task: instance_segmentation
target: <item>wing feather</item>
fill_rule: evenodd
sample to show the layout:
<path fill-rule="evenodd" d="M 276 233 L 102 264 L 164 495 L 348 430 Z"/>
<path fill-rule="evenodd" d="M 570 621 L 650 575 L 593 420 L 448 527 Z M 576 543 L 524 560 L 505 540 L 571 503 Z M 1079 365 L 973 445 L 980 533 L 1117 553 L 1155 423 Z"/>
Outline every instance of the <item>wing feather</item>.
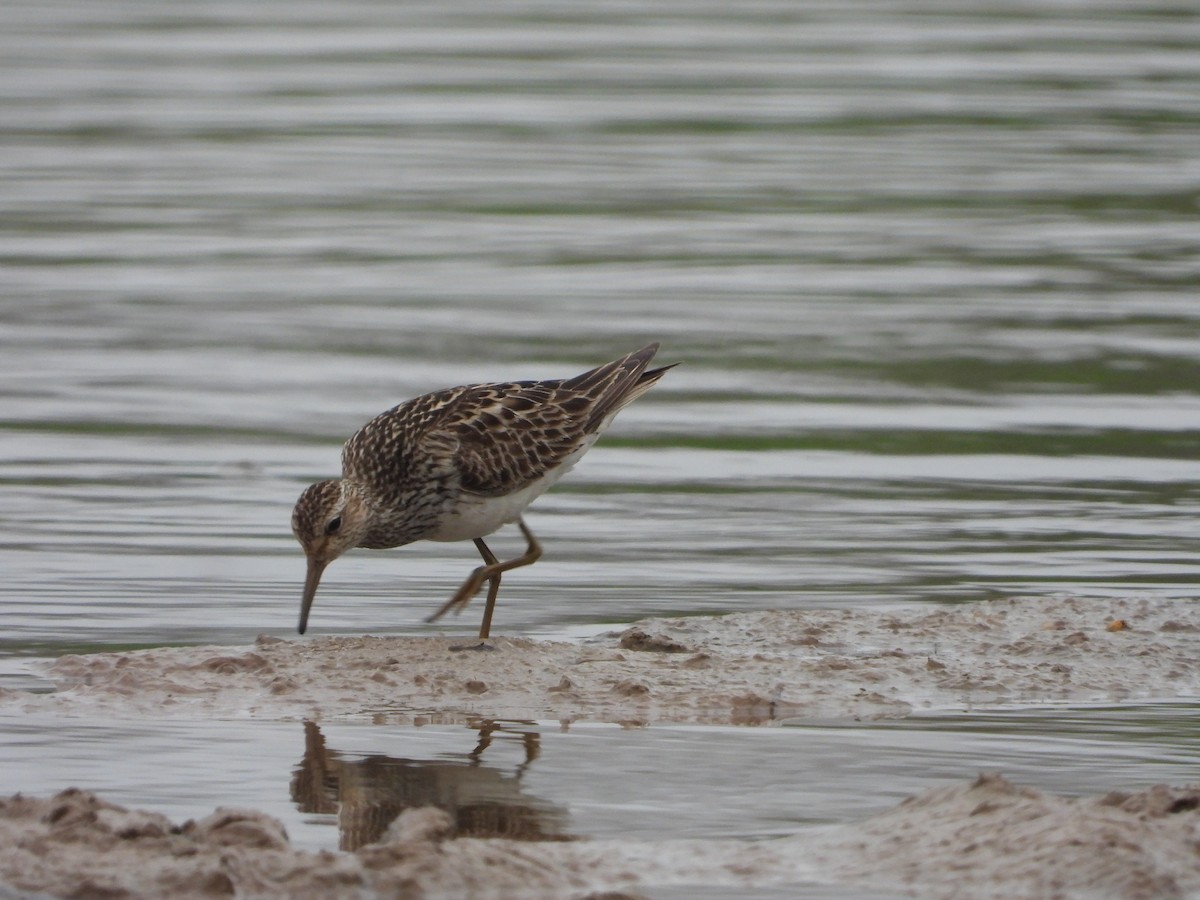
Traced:
<path fill-rule="evenodd" d="M 669 367 L 645 371 L 659 344 L 653 344 L 569 379 L 469 385 L 423 395 L 380 415 L 347 442 L 343 452 L 344 474 L 384 485 L 418 469 L 437 477 L 456 477 L 462 490 L 481 496 L 501 496 L 532 484 L 586 450 L 619 410 L 651 387 Z"/>

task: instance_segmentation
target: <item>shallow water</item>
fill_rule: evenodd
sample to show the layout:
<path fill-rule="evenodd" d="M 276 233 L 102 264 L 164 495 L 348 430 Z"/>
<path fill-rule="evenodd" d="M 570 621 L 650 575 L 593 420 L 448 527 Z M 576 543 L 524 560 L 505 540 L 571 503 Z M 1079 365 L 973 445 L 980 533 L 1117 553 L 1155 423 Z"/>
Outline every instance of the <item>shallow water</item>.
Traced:
<path fill-rule="evenodd" d="M 0 670 L 16 685 L 20 657 L 171 643 L 248 644 L 258 633 L 293 634 L 303 565 L 287 520 L 304 484 L 336 473 L 340 441 L 375 413 L 421 391 L 476 380 L 568 375 L 656 338 L 679 368 L 622 416 L 594 452 L 527 517 L 547 548 L 543 562 L 506 578 L 494 630 L 542 635 L 649 615 L 1043 594 L 1192 596 L 1200 569 L 1200 303 L 1200 192 L 1200 16 L 1192 4 L 887 2 L 717 4 L 688 0 L 666 6 L 511 4 L 130 3 L 30 4 L 10 14 L 0 41 L 0 553 Z M 5 727 L 5 772 L 26 735 L 31 756 L 0 790 L 108 785 L 103 764 L 140 746 L 189 756 L 175 777 L 193 815 L 234 797 L 283 815 L 279 782 L 299 751 L 297 725 L 220 725 L 234 740 L 288 739 L 230 783 L 199 725 L 30 723 Z M 415 633 L 476 562 L 471 546 L 430 544 L 344 558 L 328 571 L 310 623 L 315 633 Z M 609 742 L 638 742 L 651 771 L 663 746 L 777 766 L 830 734 L 825 730 L 543 733 L 559 766 Z M 1091 783 L 1044 770 L 1046 750 L 1082 747 L 1059 717 L 1014 719 L 999 758 L 1038 784 L 1068 791 Z M 848 805 L 865 772 L 887 782 L 905 725 L 848 729 L 856 771 L 804 785 L 805 809 L 818 782 Z M 585 834 L 631 817 L 559 795 Z M 1123 757 L 1114 785 L 1180 776 L 1175 767 Z M 1111 713 L 1089 749 L 1126 748 L 1116 732 L 1146 711 Z M 959 735 L 955 775 L 987 766 L 988 746 Z M 781 820 L 739 806 L 734 832 L 767 834 Z M 676 794 L 660 801 L 685 832 L 707 821 Z M 474 609 L 450 628 L 474 629 Z M 917 784 L 900 778 L 889 801 Z"/>
<path fill-rule="evenodd" d="M 683 362 L 529 518 L 548 548 L 539 566 L 510 577 L 497 625 L 517 633 L 552 632 L 565 624 L 764 606 L 971 598 L 1052 591 L 1189 595 L 1196 580 L 1200 311 L 1196 302 L 1200 15 L 1188 4 L 1015 7 L 939 2 L 724 6 L 696 1 L 654 11 L 604 4 L 566 13 L 554 6 L 319 4 L 63 4 L 22 10 L 0 38 L 0 180 L 5 198 L 0 228 L 0 448 L 7 499 L 0 521 L 8 653 L 167 642 L 234 641 L 292 629 L 302 566 L 288 528 L 289 507 L 306 481 L 336 473 L 339 442 L 374 413 L 425 389 L 482 379 L 568 374 L 656 337 L 666 360 Z M 414 631 L 474 563 L 472 547 L 429 545 L 343 559 L 327 575 L 313 623 L 321 631 Z"/>
<path fill-rule="evenodd" d="M 760 839 L 795 833 L 807 826 L 857 821 L 892 807 L 908 796 L 1000 769 L 1015 783 L 1055 792 L 1086 796 L 1195 779 L 1194 704 L 1161 704 L 1127 708 L 1061 709 L 927 716 L 892 723 L 801 725 L 773 728 L 674 726 L 629 729 L 618 726 L 504 722 L 494 731 L 477 727 L 430 725 L 417 728 L 371 725 L 219 721 L 220 746 L 212 740 L 214 723 L 206 721 L 128 723 L 30 716 L 3 721 L 0 750 L 12 782 L 34 796 L 56 791 L 66 784 L 84 784 L 115 802 L 159 811 L 179 821 L 208 814 L 215 803 L 261 809 L 281 819 L 298 848 L 352 849 L 375 839 L 402 808 L 433 803 L 455 814 L 464 832 L 539 840 L 576 837 L 645 839 L 698 838 Z"/>

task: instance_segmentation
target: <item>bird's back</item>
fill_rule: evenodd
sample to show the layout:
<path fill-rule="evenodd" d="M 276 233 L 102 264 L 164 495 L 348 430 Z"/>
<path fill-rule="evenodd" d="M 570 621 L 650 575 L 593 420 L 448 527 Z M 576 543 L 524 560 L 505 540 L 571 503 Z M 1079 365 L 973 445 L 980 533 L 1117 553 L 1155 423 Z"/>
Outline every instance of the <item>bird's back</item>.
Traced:
<path fill-rule="evenodd" d="M 348 440 L 343 449 L 343 479 L 362 486 L 369 494 L 371 505 L 387 518 L 392 510 L 398 519 L 376 540 L 390 540 L 405 536 L 393 532 L 431 529 L 459 503 L 533 493 L 525 505 L 578 461 L 620 409 L 650 389 L 669 367 L 645 371 L 659 345 L 652 345 L 572 378 L 470 385 L 433 392 L 410 400 L 375 417 Z"/>

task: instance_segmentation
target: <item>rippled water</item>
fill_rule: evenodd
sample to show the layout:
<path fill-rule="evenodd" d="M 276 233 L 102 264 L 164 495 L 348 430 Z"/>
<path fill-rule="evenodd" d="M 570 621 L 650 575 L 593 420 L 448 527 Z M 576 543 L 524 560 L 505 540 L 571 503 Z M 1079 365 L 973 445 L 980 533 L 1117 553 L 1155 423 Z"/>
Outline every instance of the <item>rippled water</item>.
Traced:
<path fill-rule="evenodd" d="M 960 0 L 625 4 L 105 2 L 11 9 L 0 37 L 0 402 L 0 659 L 160 643 L 248 643 L 256 634 L 293 632 L 303 568 L 287 519 L 305 483 L 336 474 L 340 441 L 377 412 L 422 391 L 467 381 L 569 375 L 655 338 L 681 366 L 621 417 L 597 449 L 527 517 L 547 548 L 542 563 L 506 578 L 494 630 L 533 635 L 657 614 L 1045 594 L 1193 596 L 1200 569 L 1200 142 L 1200 14 L 1192 3 L 967 3 Z M 347 556 L 328 571 L 311 621 L 314 632 L 414 633 L 476 562 L 470 545 L 428 545 Z M 125 737 L 97 731 L 100 758 L 164 733 L 140 724 Z M 885 765 L 852 740 L 842 748 L 882 778 Z M 1057 741 L 1019 721 L 1005 726 L 1011 740 Z M 771 832 L 772 820 L 748 817 L 743 833 Z"/>

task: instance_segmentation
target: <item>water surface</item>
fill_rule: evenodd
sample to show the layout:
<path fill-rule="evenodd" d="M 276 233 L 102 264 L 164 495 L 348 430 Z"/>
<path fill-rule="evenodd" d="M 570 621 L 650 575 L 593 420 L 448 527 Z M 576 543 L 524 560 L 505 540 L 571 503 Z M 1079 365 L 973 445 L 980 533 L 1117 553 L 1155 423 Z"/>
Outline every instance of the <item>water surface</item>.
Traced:
<path fill-rule="evenodd" d="M 594 5 L 156 2 L 30 4 L 10 11 L 0 39 L 0 668 L 14 685 L 21 657 L 177 643 L 248 644 L 258 633 L 293 634 L 304 565 L 287 520 L 304 484 L 337 473 L 339 443 L 375 413 L 422 391 L 477 380 L 569 375 L 655 339 L 674 369 L 527 518 L 547 548 L 543 562 L 506 578 L 494 630 L 541 636 L 649 615 L 1045 595 L 1193 597 L 1200 568 L 1200 228 L 1200 14 L 1193 4 L 896 2 Z M 1127 739 L 1151 711 L 1107 712 L 1085 739 L 1060 715 L 1018 716 L 990 735 L 990 719 L 822 730 L 544 731 L 545 755 L 527 777 L 585 834 L 660 831 L 665 812 L 681 834 L 762 835 L 868 813 L 934 781 L 997 766 L 1035 785 L 1074 792 L 1189 777 L 1170 752 Z M 241 751 L 211 745 L 211 725 L 5 722 L 3 790 L 50 791 L 72 782 L 193 816 L 232 799 L 282 815 L 303 845 L 331 845 L 296 819 L 285 788 L 304 738 L 297 724 L 220 725 Z M 471 545 L 428 545 L 347 556 L 328 571 L 310 624 L 316 633 L 415 633 L 476 563 Z M 677 752 L 723 800 L 717 817 L 676 789 L 641 811 L 578 773 L 605 769 L 616 751 L 641 788 L 678 769 Z M 363 731 L 375 752 L 414 758 L 428 734 Z M 470 734 L 432 732 L 442 752 L 462 753 Z M 787 769 L 796 787 L 774 805 L 770 788 Z M 759 770 L 762 790 L 728 779 Z M 158 758 L 162 776 L 143 777 L 142 761 Z M 498 535 L 497 551 L 520 548 L 518 536 Z M 137 757 L 138 777 L 110 763 Z M 475 610 L 450 626 L 470 633 Z"/>
<path fill-rule="evenodd" d="M 451 812 L 463 833 L 543 841 L 582 837 L 643 840 L 679 838 L 764 839 L 795 833 L 805 827 L 858 820 L 889 809 L 910 795 L 998 770 L 1021 785 L 1082 797 L 1195 779 L 1194 704 L 1158 704 L 1135 708 L 1046 709 L 1023 712 L 934 715 L 885 724 L 835 723 L 767 728 L 674 725 L 629 729 L 614 725 L 507 722 L 417 728 L 373 725 L 221 721 L 219 747 L 211 739 L 214 723 L 184 720 L 138 724 L 35 716 L 3 721 L 0 750 L 11 778 L 28 794 L 50 794 L 66 783 L 85 784 L 114 802 L 155 810 L 178 821 L 205 816 L 219 803 L 261 809 L 283 820 L 293 844 L 304 849 L 351 849 L 374 840 L 401 809 L 433 803 Z"/>

